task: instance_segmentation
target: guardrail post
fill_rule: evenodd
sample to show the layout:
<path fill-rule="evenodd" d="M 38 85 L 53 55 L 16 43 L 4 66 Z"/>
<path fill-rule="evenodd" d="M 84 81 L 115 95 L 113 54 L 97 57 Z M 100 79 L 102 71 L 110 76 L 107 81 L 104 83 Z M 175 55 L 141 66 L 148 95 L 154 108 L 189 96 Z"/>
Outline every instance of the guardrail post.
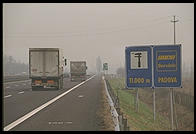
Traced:
<path fill-rule="evenodd" d="M 117 106 L 116 110 L 119 115 L 120 113 L 120 108 L 118 107 Z"/>
<path fill-rule="evenodd" d="M 116 100 L 116 107 L 119 107 L 119 99 L 117 95 Z"/>
<path fill-rule="evenodd" d="M 123 113 L 120 112 L 119 117 L 119 121 L 120 131 L 124 130 L 123 129 Z"/>
<path fill-rule="evenodd" d="M 127 119 L 123 119 L 123 120 L 124 129 L 122 130 L 126 131 L 127 129 Z"/>

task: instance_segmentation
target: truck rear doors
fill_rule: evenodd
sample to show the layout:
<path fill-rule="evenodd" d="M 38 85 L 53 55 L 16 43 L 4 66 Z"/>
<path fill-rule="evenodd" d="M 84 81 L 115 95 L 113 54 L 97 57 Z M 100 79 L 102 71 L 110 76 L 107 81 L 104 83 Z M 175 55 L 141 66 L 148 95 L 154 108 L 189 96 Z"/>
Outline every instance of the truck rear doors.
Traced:
<path fill-rule="evenodd" d="M 36 51 L 30 51 L 30 76 L 33 77 L 58 77 L 58 51 L 44 51 L 38 50 Z"/>

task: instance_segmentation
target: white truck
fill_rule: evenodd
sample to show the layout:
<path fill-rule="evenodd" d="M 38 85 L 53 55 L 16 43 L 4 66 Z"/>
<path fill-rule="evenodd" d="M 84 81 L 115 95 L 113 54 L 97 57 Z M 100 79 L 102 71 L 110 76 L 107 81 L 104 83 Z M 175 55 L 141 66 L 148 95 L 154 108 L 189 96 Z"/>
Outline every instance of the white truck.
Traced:
<path fill-rule="evenodd" d="M 64 68 L 66 65 L 66 59 L 64 59 L 62 51 L 62 49 L 58 48 L 29 48 L 29 77 L 31 78 L 32 82 L 31 81 L 32 90 L 36 90 L 42 88 L 46 88 L 51 89 L 53 88 L 58 89 L 62 89 L 63 87 L 63 76 Z"/>
<path fill-rule="evenodd" d="M 82 81 L 86 80 L 86 69 L 87 71 L 86 61 L 70 61 L 70 69 L 71 81 Z"/>

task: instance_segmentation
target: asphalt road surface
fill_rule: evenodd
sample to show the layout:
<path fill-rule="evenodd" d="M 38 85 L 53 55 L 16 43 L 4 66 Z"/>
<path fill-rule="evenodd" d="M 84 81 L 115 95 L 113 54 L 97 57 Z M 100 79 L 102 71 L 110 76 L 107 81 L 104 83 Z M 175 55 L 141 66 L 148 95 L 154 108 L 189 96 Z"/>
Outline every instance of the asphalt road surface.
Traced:
<path fill-rule="evenodd" d="M 64 87 L 62 90 L 48 91 L 49 90 L 33 91 L 31 89 L 31 81 L 9 82 L 11 83 L 4 84 L 4 91 L 3 114 L 4 130 L 6 129 L 10 131 L 40 131 L 88 131 L 95 131 L 99 130 L 98 121 L 99 123 L 96 111 L 98 111 L 100 101 L 101 93 L 101 76 L 89 76 L 89 80 L 82 82 L 72 82 L 67 78 L 64 79 Z M 40 109 L 37 110 L 38 106 Z"/>

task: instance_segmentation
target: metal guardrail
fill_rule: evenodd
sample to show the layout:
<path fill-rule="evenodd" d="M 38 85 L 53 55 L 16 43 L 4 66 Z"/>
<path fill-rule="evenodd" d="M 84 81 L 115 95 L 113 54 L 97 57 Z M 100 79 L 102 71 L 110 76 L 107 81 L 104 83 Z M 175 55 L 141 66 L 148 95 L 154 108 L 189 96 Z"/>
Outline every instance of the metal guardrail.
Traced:
<path fill-rule="evenodd" d="M 110 106 L 110 110 L 112 115 L 113 121 L 115 125 L 115 131 L 120 131 L 119 123 L 118 118 L 118 114 L 114 106 L 114 104 L 112 100 L 108 91 L 107 85 L 105 79 L 105 78 L 103 75 L 102 78 L 104 82 L 106 92 L 108 99 L 108 101 Z"/>
<path fill-rule="evenodd" d="M 5 76 L 3 77 L 3 81 L 4 83 L 7 82 L 19 81 L 24 80 L 28 80 L 29 78 L 29 76 L 27 75 L 23 76 L 25 75 L 21 76 L 23 75 L 20 75 L 16 76 Z"/>
<path fill-rule="evenodd" d="M 116 125 L 115 130 L 118 131 L 128 131 L 130 130 L 128 125 L 127 120 L 123 115 L 123 114 L 120 109 L 119 103 L 119 99 L 118 96 L 116 96 L 112 90 L 110 85 L 107 79 L 104 79 L 106 88 L 106 93 L 107 91 L 108 97 L 109 99 L 112 104 L 110 104 L 112 108 L 110 109 L 114 109 L 112 110 L 116 112 L 112 113 L 112 114 L 116 119 L 117 117 L 117 123 L 114 125 Z"/>

